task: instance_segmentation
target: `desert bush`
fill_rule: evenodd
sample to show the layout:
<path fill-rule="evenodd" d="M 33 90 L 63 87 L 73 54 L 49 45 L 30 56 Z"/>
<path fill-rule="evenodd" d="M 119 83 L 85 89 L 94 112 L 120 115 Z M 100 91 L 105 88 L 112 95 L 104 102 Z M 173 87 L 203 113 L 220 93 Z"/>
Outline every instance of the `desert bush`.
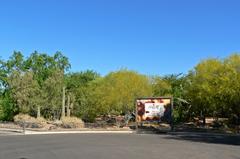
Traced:
<path fill-rule="evenodd" d="M 61 120 L 55 120 L 50 123 L 54 125 L 57 127 L 61 127 L 63 123 Z"/>
<path fill-rule="evenodd" d="M 44 127 L 47 123 L 45 119 L 41 117 L 37 118 L 32 117 L 26 114 L 19 114 L 15 116 L 14 117 L 14 122 L 19 125 L 22 126 L 24 126 L 25 123 L 25 127 L 28 128 L 40 128 Z"/>
<path fill-rule="evenodd" d="M 74 117 L 64 117 L 62 120 L 62 127 L 67 128 L 83 128 L 84 127 L 84 123 L 80 118 Z"/>

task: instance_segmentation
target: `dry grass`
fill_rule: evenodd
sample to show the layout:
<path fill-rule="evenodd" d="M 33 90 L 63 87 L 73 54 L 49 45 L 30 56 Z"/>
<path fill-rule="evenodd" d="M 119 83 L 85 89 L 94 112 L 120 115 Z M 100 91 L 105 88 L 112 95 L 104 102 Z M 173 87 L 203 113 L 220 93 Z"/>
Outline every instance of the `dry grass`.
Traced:
<path fill-rule="evenodd" d="M 23 126 L 24 123 L 25 125 L 25 127 L 28 128 L 43 128 L 47 123 L 45 119 L 41 117 L 39 118 L 35 118 L 30 116 L 26 114 L 19 114 L 15 116 L 14 117 L 14 122 L 19 125 Z"/>
<path fill-rule="evenodd" d="M 74 117 L 63 117 L 65 118 L 61 119 L 63 128 L 84 128 L 84 123 L 80 118 Z"/>

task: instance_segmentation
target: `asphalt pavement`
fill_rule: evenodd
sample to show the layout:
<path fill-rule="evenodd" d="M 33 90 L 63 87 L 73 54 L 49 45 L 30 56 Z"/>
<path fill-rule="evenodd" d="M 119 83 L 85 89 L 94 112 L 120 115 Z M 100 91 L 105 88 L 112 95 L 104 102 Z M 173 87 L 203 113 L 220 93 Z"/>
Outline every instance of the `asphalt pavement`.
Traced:
<path fill-rule="evenodd" d="M 210 139 L 200 140 L 205 135 L 193 135 L 187 139 L 188 134 L 182 135 L 184 134 L 178 135 L 174 134 L 170 135 L 164 134 L 50 134 L 47 135 L 28 135 L 6 136 L 0 136 L 0 159 L 161 159 L 235 159 L 240 159 L 240 145 L 239 136 L 215 136 L 210 136 L 206 133 L 205 137 Z"/>

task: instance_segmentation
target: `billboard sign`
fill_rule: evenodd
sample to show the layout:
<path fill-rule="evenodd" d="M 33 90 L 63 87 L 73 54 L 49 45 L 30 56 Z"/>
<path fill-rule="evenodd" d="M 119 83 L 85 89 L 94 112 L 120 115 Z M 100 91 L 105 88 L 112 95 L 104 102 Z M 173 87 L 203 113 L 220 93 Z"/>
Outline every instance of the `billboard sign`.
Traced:
<path fill-rule="evenodd" d="M 152 121 L 163 122 L 170 123 L 171 122 L 172 102 L 172 98 L 170 97 L 160 97 L 154 98 L 150 97 L 152 98 L 140 98 L 136 100 L 136 115 L 137 113 L 136 120 L 137 122 Z"/>

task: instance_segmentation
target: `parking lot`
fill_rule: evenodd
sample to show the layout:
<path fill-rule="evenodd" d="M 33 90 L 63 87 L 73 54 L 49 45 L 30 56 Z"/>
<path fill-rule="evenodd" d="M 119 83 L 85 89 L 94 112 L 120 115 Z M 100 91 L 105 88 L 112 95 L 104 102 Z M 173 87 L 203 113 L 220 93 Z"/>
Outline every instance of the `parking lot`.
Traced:
<path fill-rule="evenodd" d="M 0 136 L 0 159 L 77 159 L 81 158 L 86 159 L 129 159 L 157 159 L 161 158 L 166 159 L 174 159 L 178 158 L 191 159 L 205 159 L 209 158 L 214 159 L 214 158 L 221 159 L 240 159 L 240 145 L 239 136 L 229 136 L 202 134 L 196 134 L 192 135 L 186 134 L 171 135 L 163 134 L 92 134 L 66 134 L 44 135 L 32 135 Z"/>

